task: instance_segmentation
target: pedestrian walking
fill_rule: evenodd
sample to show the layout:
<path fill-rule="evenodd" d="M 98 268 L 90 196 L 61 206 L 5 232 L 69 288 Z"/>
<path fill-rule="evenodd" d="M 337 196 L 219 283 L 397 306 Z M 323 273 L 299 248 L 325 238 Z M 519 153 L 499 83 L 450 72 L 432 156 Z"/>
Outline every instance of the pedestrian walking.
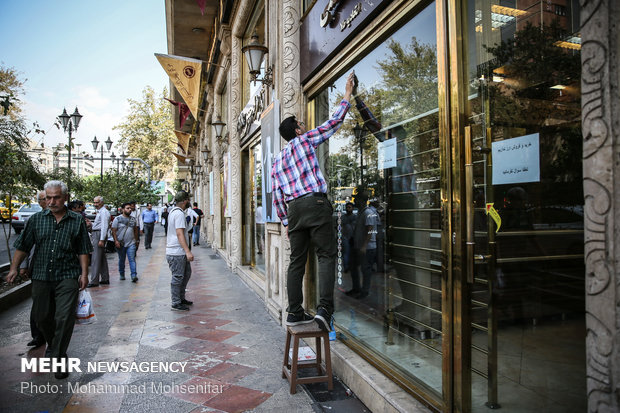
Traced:
<path fill-rule="evenodd" d="M 167 236 L 167 232 L 168 214 L 168 206 L 164 207 L 162 212 L 161 215 L 161 223 L 164 228 L 165 232 L 166 237 Z"/>
<path fill-rule="evenodd" d="M 137 270 L 136 266 L 135 253 L 139 245 L 139 230 L 135 218 L 131 216 L 132 209 L 130 203 L 124 203 L 121 207 L 122 215 L 117 216 L 112 223 L 112 233 L 119 258 L 118 267 L 120 276 L 120 280 L 125 280 L 125 263 L 126 257 L 129 262 L 130 272 L 131 278 L 134 283 L 138 281 Z"/>
<path fill-rule="evenodd" d="M 194 220 L 193 227 L 193 231 L 192 235 L 193 239 L 193 244 L 194 246 L 199 245 L 200 237 L 200 227 L 202 219 L 204 215 L 203 211 L 199 208 L 198 209 L 198 205 L 195 201 L 193 204 L 193 210 L 197 216 Z"/>
<path fill-rule="evenodd" d="M 143 231 L 142 231 L 145 235 L 145 249 L 151 249 L 151 247 L 155 223 L 158 221 L 158 216 L 157 212 L 152 209 L 152 204 L 148 202 L 147 209 L 141 213 L 143 225 Z"/>
<path fill-rule="evenodd" d="M 193 254 L 190 249 L 186 238 L 188 224 L 186 220 L 185 211 L 190 206 L 189 194 L 184 191 L 178 191 L 175 196 L 175 201 L 176 205 L 170 210 L 168 218 L 168 229 L 166 255 L 166 259 L 172 274 L 171 281 L 171 293 L 172 309 L 182 311 L 188 311 L 193 302 L 186 299 L 185 295 L 186 291 L 186 287 L 191 276 L 191 262 L 194 258 Z"/>
<path fill-rule="evenodd" d="M 279 125 L 280 134 L 288 143 L 275 159 L 271 173 L 275 207 L 278 215 L 287 230 L 291 248 L 290 261 L 287 275 L 288 309 L 287 325 L 296 325 L 315 321 L 323 331 L 331 331 L 330 324 L 334 308 L 333 297 L 335 274 L 335 258 L 337 249 L 332 220 L 333 208 L 327 197 L 327 184 L 320 169 L 315 149 L 329 138 L 340 128 L 350 107 L 349 101 L 354 87 L 354 72 L 347 79 L 344 97 L 332 118 L 317 128 L 307 131 L 303 122 L 296 120 L 295 116 L 288 117 Z M 315 318 L 307 314 L 302 306 L 303 300 L 302 285 L 309 245 L 313 242 L 318 260 L 319 302 Z"/>
<path fill-rule="evenodd" d="M 31 346 L 35 348 L 45 344 L 45 339 L 42 332 L 36 327 L 36 322 L 34 316 L 33 307 L 31 307 L 30 318 L 30 327 L 32 340 L 27 343 L 27 346 Z M 37 248 L 32 248 L 27 258 L 22 263 L 20 266 L 20 276 L 26 279 L 32 277 L 32 269 L 34 254 Z M 46 195 L 45 191 L 39 191 L 37 194 L 37 201 L 43 210 L 47 208 Z M 27 221 L 25 225 L 29 225 Z"/>
<path fill-rule="evenodd" d="M 12 283 L 17 275 L 17 269 L 32 248 L 36 246 L 36 253 L 33 259 L 32 272 L 32 287 L 33 309 L 36 325 L 41 331 L 48 345 L 45 355 L 58 360 L 67 359 L 67 351 L 71 338 L 75 321 L 76 306 L 79 290 L 83 290 L 88 285 L 88 254 L 92 248 L 88 238 L 85 221 L 80 215 L 66 208 L 65 203 L 68 199 L 68 189 L 65 183 L 58 181 L 49 181 L 44 186 L 47 208 L 31 216 L 23 232 L 13 245 L 16 249 L 7 278 L 7 283 Z M 63 379 L 68 377 L 69 373 L 61 370 L 55 370 L 55 379 Z"/>
<path fill-rule="evenodd" d="M 109 271 L 106 256 L 106 245 L 108 237 L 108 232 L 111 215 L 103 203 L 103 197 L 97 196 L 92 200 L 97 211 L 95 219 L 93 223 L 91 237 L 93 253 L 91 263 L 91 269 L 88 288 L 97 287 L 101 284 L 106 285 L 110 284 L 109 277 Z"/>

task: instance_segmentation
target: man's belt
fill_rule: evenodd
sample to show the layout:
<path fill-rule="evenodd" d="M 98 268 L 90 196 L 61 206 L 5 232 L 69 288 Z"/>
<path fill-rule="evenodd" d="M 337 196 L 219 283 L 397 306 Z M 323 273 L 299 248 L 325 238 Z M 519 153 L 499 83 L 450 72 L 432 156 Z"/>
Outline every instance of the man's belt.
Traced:
<path fill-rule="evenodd" d="M 311 192 L 304 194 L 290 201 L 289 202 L 289 203 L 306 197 L 316 197 L 327 198 L 327 194 L 322 192 Z"/>

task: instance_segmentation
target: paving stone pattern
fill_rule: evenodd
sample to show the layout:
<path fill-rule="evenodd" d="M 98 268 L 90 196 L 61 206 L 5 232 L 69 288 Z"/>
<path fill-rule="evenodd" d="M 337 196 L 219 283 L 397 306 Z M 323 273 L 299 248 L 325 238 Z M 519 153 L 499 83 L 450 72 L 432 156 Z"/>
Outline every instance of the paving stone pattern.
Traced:
<path fill-rule="evenodd" d="M 188 286 L 187 299 L 195 302 L 189 312 L 172 311 L 170 307 L 170 273 L 165 260 L 165 240 L 162 230 L 158 227 L 151 250 L 140 249 L 137 256 L 139 283 L 119 280 L 116 254 L 107 254 L 110 270 L 111 285 L 89 289 L 93 297 L 97 321 L 88 325 L 76 325 L 68 354 L 81 360 L 82 373 L 72 373 L 67 380 L 56 380 L 52 373 L 21 372 L 21 358 L 43 357 L 44 347 L 29 351 L 25 344 L 30 340 L 28 317 L 31 304 L 28 300 L 1 314 L 0 360 L 3 370 L 0 380 L 0 412 L 224 412 L 265 411 L 312 412 L 321 409 L 301 386 L 295 395 L 288 394 L 288 381 L 281 378 L 281 366 L 286 332 L 267 314 L 263 302 L 238 277 L 230 272 L 223 260 L 212 259 L 214 251 L 204 246 L 194 247 L 196 259 L 192 266 L 193 274 Z M 170 362 L 187 362 L 184 372 L 87 372 L 87 361 Z M 100 393 L 91 390 L 71 393 L 68 383 L 90 389 L 105 389 Z M 122 392 L 123 388 L 134 388 L 136 392 Z M 47 390 L 54 385 L 58 385 L 58 392 Z"/>

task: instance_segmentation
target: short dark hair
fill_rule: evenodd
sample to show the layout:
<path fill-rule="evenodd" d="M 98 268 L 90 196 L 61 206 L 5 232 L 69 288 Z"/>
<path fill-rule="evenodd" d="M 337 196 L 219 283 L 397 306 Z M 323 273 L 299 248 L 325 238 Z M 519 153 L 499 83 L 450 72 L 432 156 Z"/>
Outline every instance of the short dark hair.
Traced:
<path fill-rule="evenodd" d="M 295 130 L 299 127 L 298 123 L 295 116 L 290 116 L 283 120 L 280 125 L 279 128 L 280 135 L 288 142 L 295 138 L 297 135 Z"/>
<path fill-rule="evenodd" d="M 190 198 L 190 194 L 183 190 L 181 190 L 176 193 L 174 199 L 176 203 L 191 199 Z"/>
<path fill-rule="evenodd" d="M 357 192 L 355 196 L 355 201 L 365 206 L 369 198 L 369 195 L 367 190 L 363 187 L 357 187 Z"/>
<path fill-rule="evenodd" d="M 121 207 L 123 210 L 126 206 L 130 206 L 133 204 L 130 202 L 126 202 L 122 204 Z"/>
<path fill-rule="evenodd" d="M 76 200 L 75 200 L 68 202 L 67 208 L 72 211 L 76 208 L 80 206 Z"/>
<path fill-rule="evenodd" d="M 198 205 L 197 202 L 194 202 L 193 205 L 195 207 L 199 206 Z"/>

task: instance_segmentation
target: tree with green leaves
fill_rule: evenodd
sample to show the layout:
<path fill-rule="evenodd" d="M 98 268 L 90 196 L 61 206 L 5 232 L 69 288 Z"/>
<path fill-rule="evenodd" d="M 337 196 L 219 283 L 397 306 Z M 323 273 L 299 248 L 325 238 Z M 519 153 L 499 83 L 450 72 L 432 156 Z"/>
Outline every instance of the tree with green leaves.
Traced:
<path fill-rule="evenodd" d="M 419 42 L 416 37 L 412 37 L 409 43 L 403 44 L 393 39 L 387 41 L 385 57 L 376 62 L 379 80 L 373 87 L 364 87 L 364 83 L 377 80 L 360 78 L 355 103 L 363 102 L 377 120 L 372 125 L 366 124 L 358 110 L 351 110 L 341 130 L 344 135 L 354 136 L 354 127 L 357 122 L 364 127 L 364 135 L 361 144 L 363 148 L 364 164 L 364 186 L 374 188 L 376 193 L 382 193 L 385 183 L 384 171 L 379 170 L 376 161 L 378 157 L 378 142 L 389 138 L 398 137 L 400 155 L 423 152 L 426 148 L 436 147 L 436 134 L 429 133 L 436 129 L 438 101 L 438 83 L 436 50 L 434 45 Z M 417 173 L 421 177 L 437 174 L 433 170 L 439 167 L 439 155 L 437 151 L 420 159 L 417 169 L 430 172 Z M 360 155 L 360 141 L 352 138 L 349 143 L 342 148 L 336 156 L 344 155 L 358 164 Z M 393 128 L 387 134 L 386 129 L 401 122 L 403 127 Z M 332 104 L 337 104 L 343 95 L 338 95 Z M 401 164 L 412 160 L 400 160 Z M 382 131 L 377 130 L 379 125 Z"/>
<path fill-rule="evenodd" d="M 24 81 L 20 79 L 17 71 L 13 68 L 0 65 L 0 115 L 7 116 L 11 119 L 15 120 L 20 117 L 22 110 L 22 103 L 18 96 L 24 95 Z"/>
<path fill-rule="evenodd" d="M 0 102 L 2 106 L 0 113 L 0 165 L 2 169 L 2 178 L 0 178 L 0 194 L 5 202 L 11 216 L 13 212 L 11 200 L 15 199 L 26 201 L 31 200 L 37 189 L 41 188 L 45 182 L 44 178 L 27 153 L 29 146 L 28 136 L 33 133 L 40 133 L 36 123 L 31 131 L 27 129 L 25 121 L 21 115 L 21 102 L 18 97 L 23 93 L 23 83 L 15 69 L 0 66 Z M 9 243 L 12 227 L 8 225 L 3 225 L 3 229 L 7 246 L 7 251 L 10 251 Z"/>
<path fill-rule="evenodd" d="M 0 182 L 0 193 L 7 202 L 10 215 L 14 212 L 12 206 L 11 199 L 18 199 L 24 201 L 30 200 L 34 195 L 37 189 L 42 188 L 45 181 L 38 169 L 26 152 L 28 143 L 28 131 L 22 118 L 12 119 L 7 116 L 0 116 L 0 163 L 3 173 Z M 3 225 L 3 229 L 7 246 L 7 251 L 10 251 L 9 243 L 12 227 L 8 225 Z"/>
<path fill-rule="evenodd" d="M 140 175 L 130 172 L 107 171 L 103 176 L 103 184 L 100 176 L 94 175 L 89 176 L 79 179 L 79 190 L 76 184 L 76 192 L 77 198 L 91 203 L 95 196 L 103 196 L 105 203 L 115 207 L 121 206 L 123 202 L 135 201 L 140 204 L 149 203 L 155 203 L 159 200 L 159 196 L 151 185 Z"/>
<path fill-rule="evenodd" d="M 158 96 L 152 87 L 148 86 L 143 91 L 141 100 L 129 99 L 129 113 L 120 124 L 116 125 L 113 129 L 119 131 L 121 138 L 121 143 L 127 147 L 129 156 L 141 158 L 150 164 L 152 171 L 152 180 L 171 179 L 176 159 L 172 155 L 176 148 L 176 138 L 174 132 L 174 124 L 171 105 L 163 99 L 169 95 L 166 87 Z"/>

